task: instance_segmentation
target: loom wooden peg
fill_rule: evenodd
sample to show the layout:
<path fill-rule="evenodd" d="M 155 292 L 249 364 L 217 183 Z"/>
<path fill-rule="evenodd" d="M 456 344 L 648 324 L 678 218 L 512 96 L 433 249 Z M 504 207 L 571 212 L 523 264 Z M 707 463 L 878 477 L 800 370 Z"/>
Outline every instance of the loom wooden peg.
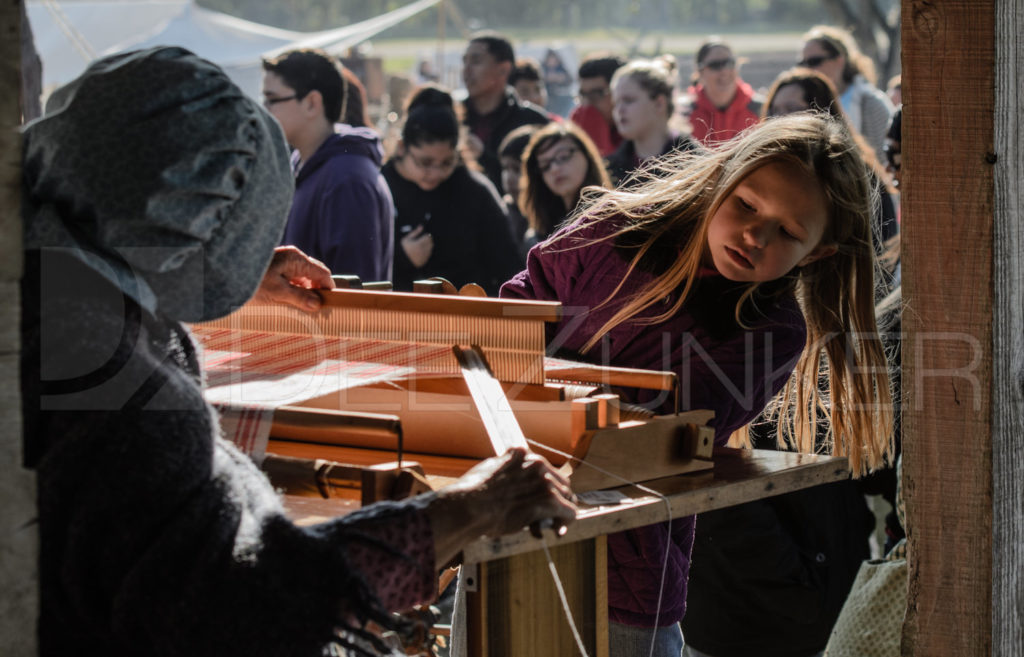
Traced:
<path fill-rule="evenodd" d="M 443 284 L 441 281 L 430 279 L 425 279 L 423 280 L 418 280 L 413 282 L 413 292 L 419 294 L 443 294 Z"/>
<path fill-rule="evenodd" d="M 460 288 L 458 292 L 459 296 L 483 297 L 487 297 L 486 291 L 479 285 L 475 283 L 467 283 Z"/>
<path fill-rule="evenodd" d="M 604 414 L 599 418 L 599 427 L 614 427 L 618 425 L 620 421 L 620 399 L 618 395 L 608 393 L 595 395 L 592 398 L 604 401 L 600 408 L 600 412 Z"/>
<path fill-rule="evenodd" d="M 333 275 L 332 278 L 334 284 L 337 289 L 363 289 L 363 285 L 360 279 L 357 275 Z"/>

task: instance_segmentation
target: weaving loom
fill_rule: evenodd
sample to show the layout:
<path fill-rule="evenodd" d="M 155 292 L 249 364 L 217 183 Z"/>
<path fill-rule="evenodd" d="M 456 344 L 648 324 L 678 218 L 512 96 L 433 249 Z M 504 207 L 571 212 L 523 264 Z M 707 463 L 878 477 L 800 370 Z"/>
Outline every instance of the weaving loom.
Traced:
<path fill-rule="evenodd" d="M 512 414 L 535 449 L 557 466 L 564 465 L 576 492 L 710 468 L 712 434 L 704 425 L 711 415 L 703 411 L 658 418 L 620 404 L 618 396 L 601 392 L 600 384 L 655 388 L 675 395 L 673 374 L 597 367 L 545 357 L 545 323 L 559 319 L 558 303 L 356 290 L 333 290 L 324 294 L 325 304 L 319 313 L 308 314 L 283 306 L 249 306 L 221 320 L 192 327 L 203 348 L 209 398 L 224 414 L 225 433 L 259 461 L 265 453 L 299 459 L 325 459 L 360 468 L 409 459 L 422 465 L 426 477 L 442 484 L 495 453 L 451 350 L 453 345 L 476 345 L 504 390 Z M 577 467 L 582 460 L 616 472 L 611 478 L 592 468 Z"/>
<path fill-rule="evenodd" d="M 596 491 L 583 496 L 578 519 L 558 543 L 550 546 L 524 532 L 497 539 L 482 539 L 463 550 L 463 572 L 467 584 L 466 645 L 471 657 L 518 655 L 562 657 L 581 653 L 566 620 L 573 618 L 588 656 L 608 657 L 606 534 L 849 477 L 845 459 L 792 453 L 716 449 L 711 461 L 710 413 L 700 411 L 657 418 L 642 416 L 602 390 L 598 384 L 660 390 L 675 396 L 674 374 L 599 367 L 545 358 L 545 323 L 559 319 L 559 304 L 352 289 L 326 292 L 323 310 L 312 315 L 279 306 L 249 306 L 222 320 L 193 327 L 203 346 L 209 399 L 222 410 L 224 432 L 262 464 L 274 483 L 285 490 L 285 505 L 297 522 L 316 522 L 378 499 L 403 496 L 444 485 L 495 451 L 468 392 L 452 349 L 454 345 L 478 345 L 532 448 L 565 468 L 575 491 Z M 555 564 L 568 604 L 559 603 L 548 566 Z M 643 490 L 623 483 L 645 481 Z"/>

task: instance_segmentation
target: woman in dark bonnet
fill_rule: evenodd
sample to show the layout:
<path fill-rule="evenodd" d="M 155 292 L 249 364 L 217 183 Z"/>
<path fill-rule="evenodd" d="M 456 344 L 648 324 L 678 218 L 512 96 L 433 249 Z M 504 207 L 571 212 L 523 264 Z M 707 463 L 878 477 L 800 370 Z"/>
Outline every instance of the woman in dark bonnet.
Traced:
<path fill-rule="evenodd" d="M 204 402 L 195 346 L 182 323 L 217 318 L 239 307 L 256 292 L 302 305 L 315 300 L 307 287 L 330 286 L 329 272 L 292 249 L 275 250 L 282 233 L 293 186 L 284 137 L 275 121 L 213 65 L 179 48 L 159 48 L 103 58 L 52 97 L 46 115 L 25 128 L 23 209 L 26 266 L 23 284 L 22 369 L 26 459 L 37 470 L 40 542 L 40 654 L 45 655 L 319 655 L 333 644 L 370 652 L 382 648 L 364 625 L 394 626 L 390 612 L 430 599 L 436 590 L 436 567 L 452 559 L 463 543 L 482 535 L 514 531 L 540 518 L 572 519 L 574 510 L 566 484 L 543 460 L 517 451 L 483 463 L 450 488 L 402 503 L 383 503 L 318 525 L 299 527 L 288 521 L 270 484 L 249 459 L 219 437 L 217 414 Z M 499 502 L 509 513 L 489 513 Z"/>

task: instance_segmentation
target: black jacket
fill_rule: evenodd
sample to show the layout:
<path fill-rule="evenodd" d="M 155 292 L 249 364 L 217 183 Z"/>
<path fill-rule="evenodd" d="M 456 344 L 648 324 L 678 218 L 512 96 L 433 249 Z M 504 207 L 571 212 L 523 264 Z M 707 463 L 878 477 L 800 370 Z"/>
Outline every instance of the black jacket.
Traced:
<path fill-rule="evenodd" d="M 648 169 L 657 168 L 657 162 L 653 159 L 642 163 L 638 162 L 634 144 L 631 140 L 625 140 L 620 145 L 606 160 L 605 165 L 614 186 L 621 187 L 631 173 L 639 169 L 641 165 Z M 679 135 L 668 138 L 659 157 L 675 152 L 683 152 L 701 148 L 699 144 L 688 135 Z M 631 187 L 629 183 L 624 187 Z"/>
<path fill-rule="evenodd" d="M 691 565 L 687 614 L 681 622 L 687 644 L 714 657 L 806 657 L 823 650 L 862 561 L 870 557 L 868 538 L 874 526 L 874 518 L 866 504 L 860 481 L 844 480 L 698 515 Z M 775 436 L 757 439 L 756 448 L 772 448 Z"/>
<path fill-rule="evenodd" d="M 411 291 L 413 281 L 436 276 L 444 277 L 458 287 L 468 283 L 478 283 L 492 296 L 496 295 L 499 285 L 522 269 L 518 248 L 511 235 L 505 206 L 493 186 L 483 175 L 460 165 L 447 180 L 431 191 L 425 191 L 399 174 L 393 162 L 388 162 L 381 171 L 390 188 L 396 206 L 395 235 L 395 251 L 393 281 L 396 291 Z M 432 256 L 422 268 L 414 268 L 401 245 L 401 238 L 422 224 L 434 239 Z"/>
<path fill-rule="evenodd" d="M 465 116 L 464 123 L 473 134 L 480 136 L 484 144 L 484 151 L 478 160 L 487 176 L 498 190 L 503 191 L 501 180 L 501 168 L 498 149 L 503 139 L 512 131 L 524 125 L 542 125 L 550 122 L 548 115 L 536 106 L 518 99 L 511 87 L 507 87 L 504 101 L 497 109 L 486 115 L 477 114 L 469 98 L 464 101 Z"/>

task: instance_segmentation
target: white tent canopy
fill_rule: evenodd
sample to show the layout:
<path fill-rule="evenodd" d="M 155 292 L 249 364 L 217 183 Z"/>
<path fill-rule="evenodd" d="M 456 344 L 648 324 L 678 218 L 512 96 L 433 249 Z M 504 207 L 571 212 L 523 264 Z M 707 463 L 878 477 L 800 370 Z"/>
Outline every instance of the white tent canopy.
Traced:
<path fill-rule="evenodd" d="M 37 49 L 43 62 L 43 87 L 47 92 L 79 75 L 93 59 L 112 53 L 161 45 L 178 45 L 222 66 L 237 84 L 254 98 L 260 94 L 261 58 L 295 48 L 319 47 L 337 54 L 436 4 L 440 0 L 419 0 L 401 8 L 371 19 L 333 30 L 310 33 L 285 30 L 248 21 L 197 6 L 193 0 L 129 0 L 83 1 L 29 0 L 26 6 Z"/>

